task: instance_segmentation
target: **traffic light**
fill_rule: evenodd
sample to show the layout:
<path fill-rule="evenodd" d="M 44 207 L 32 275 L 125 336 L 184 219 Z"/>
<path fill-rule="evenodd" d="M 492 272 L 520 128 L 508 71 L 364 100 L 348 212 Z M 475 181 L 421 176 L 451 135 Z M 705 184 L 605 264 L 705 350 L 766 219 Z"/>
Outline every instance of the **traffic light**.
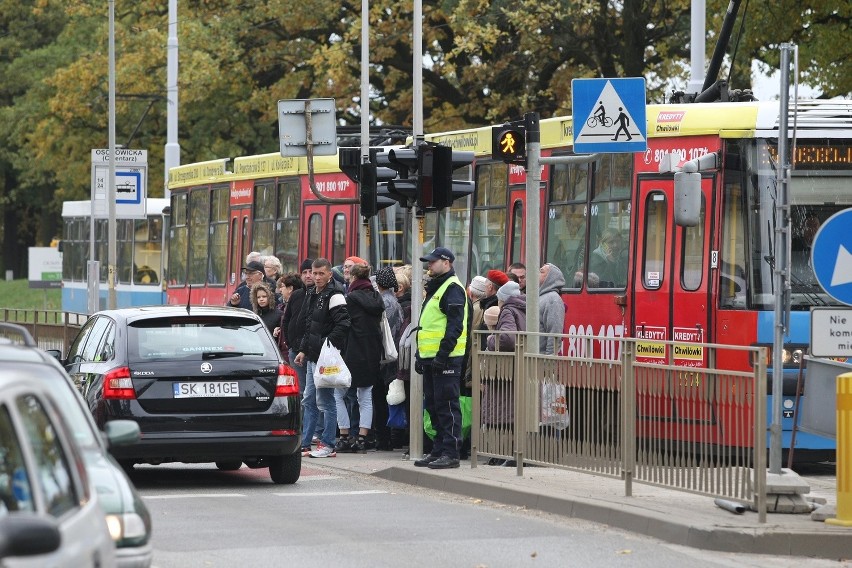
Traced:
<path fill-rule="evenodd" d="M 395 170 L 399 176 L 388 181 L 387 186 L 389 197 L 396 199 L 403 207 L 412 208 L 417 197 L 417 177 L 413 174 L 417 171 L 418 159 L 416 151 L 411 148 L 394 148 L 383 154 L 377 154 L 376 158 L 377 164 Z"/>
<path fill-rule="evenodd" d="M 436 146 L 437 153 L 433 165 L 433 172 L 434 186 L 432 208 L 441 209 L 451 206 L 454 200 L 472 193 L 473 187 L 472 181 L 453 180 L 453 172 L 458 169 L 470 165 L 474 160 L 474 152 L 452 150 L 450 147 Z"/>
<path fill-rule="evenodd" d="M 340 148 L 339 155 L 339 167 L 350 179 L 359 184 L 360 210 L 362 216 L 368 218 L 376 215 L 378 211 L 390 205 L 386 199 L 378 199 L 378 183 L 394 179 L 398 175 L 395 170 L 376 166 L 375 159 L 378 149 L 370 149 L 370 161 L 361 163 L 361 150 L 357 148 Z"/>
<path fill-rule="evenodd" d="M 526 164 L 526 129 L 521 123 L 506 123 L 506 124 L 492 127 L 492 152 L 494 157 L 511 164 Z"/>
<path fill-rule="evenodd" d="M 378 212 L 377 201 L 377 168 L 375 164 L 370 162 L 360 163 L 360 210 L 361 216 L 367 218 L 375 216 Z"/>

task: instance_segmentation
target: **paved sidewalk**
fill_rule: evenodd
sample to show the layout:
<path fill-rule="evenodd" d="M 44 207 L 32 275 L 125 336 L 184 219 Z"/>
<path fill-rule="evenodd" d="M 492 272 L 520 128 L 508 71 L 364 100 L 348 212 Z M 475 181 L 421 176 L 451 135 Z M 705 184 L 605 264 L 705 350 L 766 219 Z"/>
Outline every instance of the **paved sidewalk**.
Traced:
<path fill-rule="evenodd" d="M 438 470 L 415 467 L 413 461 L 405 460 L 401 451 L 360 454 L 340 454 L 334 459 L 306 459 L 308 465 L 375 476 L 384 479 L 475 498 L 597 522 L 681 545 L 710 550 L 837 559 L 852 559 L 852 528 L 839 527 L 812 520 L 809 514 L 767 514 L 767 523 L 759 524 L 757 513 L 749 511 L 738 515 L 719 508 L 712 498 L 698 495 L 634 483 L 632 497 L 624 497 L 624 484 L 622 480 L 554 468 L 525 467 L 522 477 L 517 476 L 516 468 L 486 466 L 482 458 L 475 469 L 469 461 L 462 461 L 460 469 Z M 836 501 L 835 477 L 819 476 L 812 478 L 804 477 L 811 487 L 810 497 L 822 497 L 831 505 Z"/>

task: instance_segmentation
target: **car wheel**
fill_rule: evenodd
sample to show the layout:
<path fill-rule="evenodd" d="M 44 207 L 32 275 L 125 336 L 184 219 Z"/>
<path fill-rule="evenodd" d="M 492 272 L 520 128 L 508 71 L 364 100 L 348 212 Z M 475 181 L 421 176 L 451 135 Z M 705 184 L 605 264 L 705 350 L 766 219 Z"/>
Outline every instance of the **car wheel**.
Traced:
<path fill-rule="evenodd" d="M 302 453 L 298 452 L 293 454 L 273 457 L 269 461 L 269 470 L 272 481 L 276 484 L 294 484 L 300 477 Z"/>
<path fill-rule="evenodd" d="M 242 461 L 236 460 L 229 460 L 225 461 L 220 461 L 214 462 L 217 468 L 222 471 L 234 471 L 240 469 L 242 465 Z"/>

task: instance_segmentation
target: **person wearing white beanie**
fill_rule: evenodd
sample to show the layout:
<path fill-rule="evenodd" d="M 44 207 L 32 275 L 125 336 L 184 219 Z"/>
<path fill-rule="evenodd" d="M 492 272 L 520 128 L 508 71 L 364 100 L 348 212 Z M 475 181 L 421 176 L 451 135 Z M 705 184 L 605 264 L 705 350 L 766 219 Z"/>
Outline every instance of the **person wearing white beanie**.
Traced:
<path fill-rule="evenodd" d="M 489 281 L 484 277 L 476 275 L 473 278 L 468 286 L 468 290 L 469 296 L 473 302 L 480 300 L 486 293 Z"/>

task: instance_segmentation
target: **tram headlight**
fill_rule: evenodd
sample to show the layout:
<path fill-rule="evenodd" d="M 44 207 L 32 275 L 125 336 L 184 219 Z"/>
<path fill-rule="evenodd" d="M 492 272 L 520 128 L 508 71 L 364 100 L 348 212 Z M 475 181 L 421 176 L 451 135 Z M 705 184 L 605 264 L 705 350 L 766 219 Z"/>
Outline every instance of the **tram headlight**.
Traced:
<path fill-rule="evenodd" d="M 807 351 L 807 346 L 803 345 L 787 345 L 782 350 L 782 365 L 785 367 L 798 367 L 801 363 Z M 765 363 L 766 367 L 771 369 L 773 364 L 773 346 L 765 344 L 752 344 L 756 347 L 766 347 L 766 356 Z"/>
<path fill-rule="evenodd" d="M 793 349 L 791 357 L 792 358 L 792 362 L 798 365 L 802 362 L 804 353 L 803 349 L 799 348 L 795 348 L 797 349 Z"/>

